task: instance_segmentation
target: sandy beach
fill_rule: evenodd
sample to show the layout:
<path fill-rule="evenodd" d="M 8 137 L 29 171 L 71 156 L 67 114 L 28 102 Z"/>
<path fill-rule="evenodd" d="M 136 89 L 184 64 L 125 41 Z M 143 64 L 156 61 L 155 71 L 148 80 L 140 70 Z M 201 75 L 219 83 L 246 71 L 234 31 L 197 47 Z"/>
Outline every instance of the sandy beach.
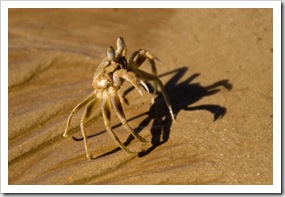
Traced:
<path fill-rule="evenodd" d="M 8 180 L 10 185 L 90 185 L 117 185 L 168 184 L 191 185 L 273 185 L 273 93 L 273 9 L 14 9 L 10 8 L 8 29 L 9 37 L 8 97 L 9 101 L 8 131 L 9 159 Z M 71 123 L 68 138 L 63 138 L 63 134 L 69 114 L 73 108 L 93 91 L 91 84 L 93 75 L 104 56 L 109 46 L 116 46 L 116 40 L 119 35 L 125 39 L 128 49 L 128 58 L 135 51 L 142 48 L 153 52 L 162 62 L 157 62 L 158 74 L 170 98 L 176 120 L 172 121 L 160 91 L 152 104 L 152 94 L 144 92 L 143 97 L 127 83 L 123 84 L 122 91 L 126 101 L 123 106 L 126 117 L 131 127 L 150 143 L 143 143 L 131 137 L 121 124 L 116 114 L 112 110 L 111 121 L 114 131 L 129 149 L 138 151 L 138 154 L 129 154 L 120 149 L 106 131 L 101 113 L 99 108 L 86 123 L 88 142 L 92 159 L 88 160 L 85 156 L 85 151 L 80 130 L 80 119 L 84 110 L 77 111 Z M 141 68 L 150 73 L 149 62 L 145 62 Z"/>

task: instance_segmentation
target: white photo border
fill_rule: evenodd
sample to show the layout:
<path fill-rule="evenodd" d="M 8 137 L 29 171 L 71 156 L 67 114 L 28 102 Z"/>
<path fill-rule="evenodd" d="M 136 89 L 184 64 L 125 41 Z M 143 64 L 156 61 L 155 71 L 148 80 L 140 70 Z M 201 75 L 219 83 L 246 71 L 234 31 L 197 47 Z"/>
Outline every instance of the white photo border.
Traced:
<path fill-rule="evenodd" d="M 163 1 L 163 3 L 160 1 L 1 1 L 1 193 L 281 193 L 281 101 L 281 11 L 281 1 Z M 274 147 L 273 160 L 273 185 L 180 185 L 75 185 L 65 185 L 8 185 L 8 9 L 10 8 L 273 8 L 273 118 L 273 143 Z"/>

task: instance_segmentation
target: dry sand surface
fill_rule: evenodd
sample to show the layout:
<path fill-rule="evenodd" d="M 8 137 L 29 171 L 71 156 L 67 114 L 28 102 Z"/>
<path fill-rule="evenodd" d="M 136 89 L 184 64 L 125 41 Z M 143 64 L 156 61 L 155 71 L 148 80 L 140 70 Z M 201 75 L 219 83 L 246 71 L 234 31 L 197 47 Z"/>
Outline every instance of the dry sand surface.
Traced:
<path fill-rule="evenodd" d="M 272 111 L 273 99 L 273 61 L 272 57 L 273 23 L 272 9 L 9 9 L 9 132 L 9 184 L 177 184 L 273 184 L 272 145 L 273 117 Z M 68 116 L 73 108 L 93 91 L 91 85 L 93 75 L 109 46 L 114 45 L 118 36 L 123 36 L 128 47 L 128 55 L 138 49 L 143 48 L 151 51 L 159 57 L 162 63 L 157 64 L 159 75 L 169 95 L 177 121 L 172 122 L 160 92 L 156 98 L 155 103 L 151 104 L 152 95 L 145 92 L 143 97 L 126 82 L 122 88 L 126 102 L 123 107 L 130 125 L 150 143 L 143 144 L 129 136 L 128 132 L 119 124 L 119 120 L 115 113 L 111 114 L 113 129 L 121 140 L 130 149 L 139 151 L 139 154 L 129 154 L 121 150 L 105 130 L 103 121 L 99 108 L 86 123 L 92 160 L 86 160 L 79 124 L 83 111 L 76 113 L 69 130 L 70 138 L 62 138 Z M 146 61 L 141 68 L 150 72 L 150 65 Z"/>

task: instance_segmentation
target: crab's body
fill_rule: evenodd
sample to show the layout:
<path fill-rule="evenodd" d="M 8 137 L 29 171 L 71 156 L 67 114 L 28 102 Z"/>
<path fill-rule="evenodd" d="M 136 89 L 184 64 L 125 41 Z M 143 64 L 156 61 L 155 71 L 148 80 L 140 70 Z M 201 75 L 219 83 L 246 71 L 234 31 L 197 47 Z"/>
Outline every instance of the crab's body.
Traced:
<path fill-rule="evenodd" d="M 73 109 L 69 117 L 63 137 L 67 137 L 68 128 L 72 118 L 75 113 L 84 106 L 87 105 L 80 122 L 80 126 L 84 141 L 85 149 L 87 158 L 90 158 L 87 141 L 87 135 L 85 130 L 84 123 L 100 103 L 105 126 L 108 132 L 122 149 L 129 153 L 133 153 L 120 141 L 111 128 L 110 123 L 111 106 L 114 109 L 119 118 L 126 130 L 127 130 L 136 138 L 142 142 L 146 142 L 146 140 L 139 135 L 128 125 L 119 97 L 119 91 L 124 81 L 129 81 L 142 95 L 141 84 L 148 92 L 148 88 L 144 81 L 145 80 L 154 81 L 154 93 L 156 93 L 157 87 L 159 85 L 171 115 L 172 120 L 174 120 L 174 116 L 172 110 L 167 94 L 162 83 L 157 76 L 157 73 L 155 64 L 155 60 L 158 60 L 151 52 L 141 49 L 133 53 L 128 63 L 126 59 L 127 49 L 123 38 L 119 37 L 117 40 L 117 47 L 116 51 L 111 47 L 108 48 L 106 57 L 102 61 L 94 74 L 92 84 L 94 91 Z M 153 74 L 147 73 L 139 69 L 141 65 L 147 58 L 150 62 Z"/>

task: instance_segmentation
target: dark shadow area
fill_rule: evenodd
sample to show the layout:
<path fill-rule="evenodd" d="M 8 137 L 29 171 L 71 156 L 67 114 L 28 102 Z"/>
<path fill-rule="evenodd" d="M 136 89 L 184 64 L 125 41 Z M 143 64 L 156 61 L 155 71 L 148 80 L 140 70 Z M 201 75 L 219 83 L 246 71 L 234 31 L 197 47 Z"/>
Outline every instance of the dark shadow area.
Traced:
<path fill-rule="evenodd" d="M 169 75 L 175 75 L 165 84 L 165 88 L 169 96 L 172 106 L 175 117 L 178 115 L 181 110 L 191 111 L 200 110 L 205 110 L 213 114 L 213 121 L 223 117 L 226 113 L 227 109 L 223 106 L 211 104 L 200 105 L 196 106 L 190 106 L 206 96 L 210 96 L 219 92 L 221 88 L 225 88 L 228 90 L 232 90 L 232 85 L 227 79 L 216 82 L 211 85 L 207 86 L 203 86 L 198 83 L 190 83 L 195 79 L 201 75 L 198 73 L 193 74 L 185 80 L 181 81 L 182 77 L 187 73 L 188 67 L 182 67 L 163 74 L 158 77 L 160 78 Z M 154 104 L 150 107 L 149 111 L 131 118 L 127 120 L 130 121 L 142 116 L 147 115 L 147 116 L 134 130 L 138 133 L 140 132 L 153 121 L 150 132 L 152 136 L 151 142 L 152 146 L 145 151 L 139 153 L 139 157 L 142 157 L 148 154 L 157 147 L 162 144 L 168 141 L 170 134 L 170 130 L 173 122 L 171 118 L 162 95 L 159 91 L 157 96 L 156 96 Z M 111 154 L 120 150 L 120 147 L 96 157 L 97 158 Z M 123 145 L 128 146 L 134 138 L 131 134 Z M 125 97 L 128 93 L 134 89 L 133 86 L 125 91 L 123 97 Z M 96 136 L 106 131 L 101 131 L 101 132 L 87 137 L 89 138 Z M 113 129 L 122 125 L 118 124 L 112 127 Z M 149 85 L 150 92 L 154 91 L 153 90 L 150 84 Z M 73 137 L 74 140 L 82 140 Z"/>
<path fill-rule="evenodd" d="M 185 80 L 180 82 L 180 80 L 186 73 L 188 69 L 187 67 L 183 67 L 164 74 L 158 77 L 162 77 L 166 75 L 175 74 L 165 85 L 166 90 L 170 98 L 174 113 L 175 116 L 177 116 L 181 110 L 191 111 L 198 110 L 205 110 L 213 114 L 213 121 L 223 117 L 226 113 L 226 107 L 218 105 L 209 104 L 196 106 L 190 106 L 204 97 L 213 95 L 219 92 L 221 87 L 225 88 L 228 90 L 232 90 L 232 85 L 227 79 L 216 82 L 209 86 L 202 86 L 198 83 L 190 83 L 195 79 L 201 75 L 198 72 L 192 75 Z M 153 105 L 151 107 L 147 114 L 149 116 L 144 119 L 136 129 L 137 132 L 140 132 L 140 128 L 147 126 L 152 120 L 154 120 L 150 131 L 152 136 L 151 143 L 152 143 L 152 147 L 145 151 L 140 153 L 139 156 L 141 157 L 146 155 L 156 148 L 158 146 L 168 141 L 170 135 L 170 131 L 173 121 L 172 121 L 162 96 L 161 94 L 158 94 Z"/>

